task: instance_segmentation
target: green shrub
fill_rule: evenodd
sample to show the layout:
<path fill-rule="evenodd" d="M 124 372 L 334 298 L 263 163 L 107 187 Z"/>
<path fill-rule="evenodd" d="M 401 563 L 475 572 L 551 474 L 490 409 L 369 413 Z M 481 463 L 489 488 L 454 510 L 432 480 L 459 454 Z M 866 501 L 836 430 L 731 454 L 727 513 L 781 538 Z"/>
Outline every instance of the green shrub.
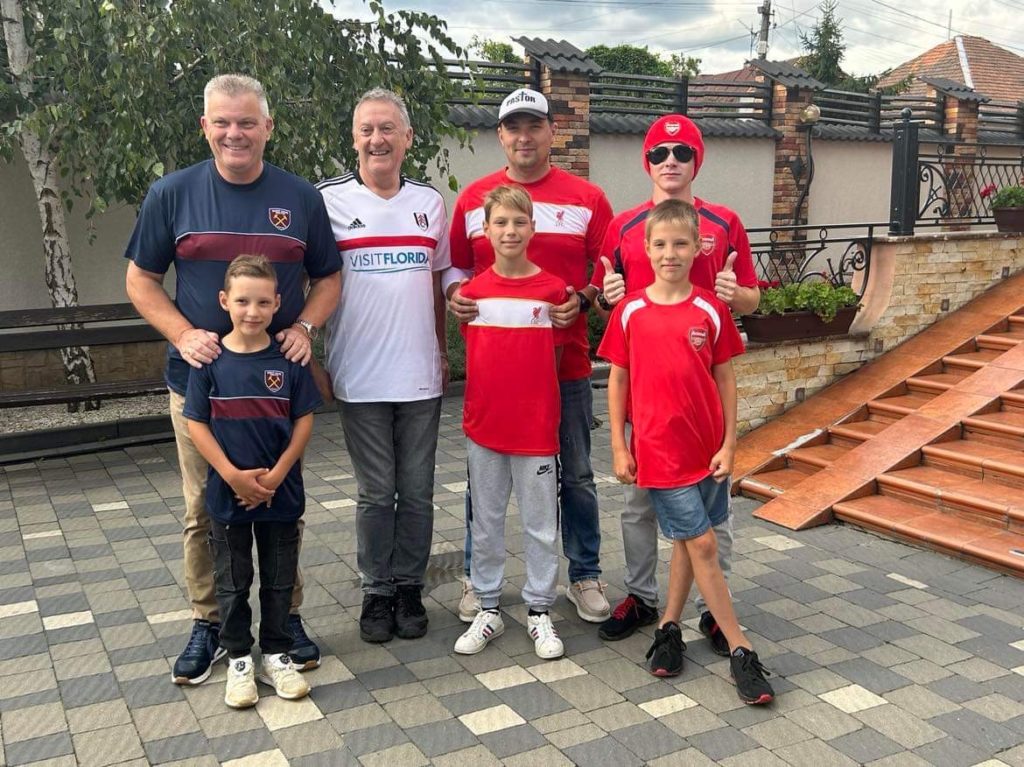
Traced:
<path fill-rule="evenodd" d="M 1020 186 L 1009 186 L 1001 189 L 993 194 L 990 201 L 990 208 L 994 210 L 1002 208 L 1013 208 L 1024 207 L 1024 187 Z"/>
<path fill-rule="evenodd" d="M 813 311 L 823 322 L 829 322 L 835 318 L 838 309 L 857 305 L 859 300 L 855 292 L 847 286 L 835 286 L 827 282 L 803 282 L 763 290 L 756 313 L 764 315 L 775 314 L 782 314 L 793 311 Z"/>

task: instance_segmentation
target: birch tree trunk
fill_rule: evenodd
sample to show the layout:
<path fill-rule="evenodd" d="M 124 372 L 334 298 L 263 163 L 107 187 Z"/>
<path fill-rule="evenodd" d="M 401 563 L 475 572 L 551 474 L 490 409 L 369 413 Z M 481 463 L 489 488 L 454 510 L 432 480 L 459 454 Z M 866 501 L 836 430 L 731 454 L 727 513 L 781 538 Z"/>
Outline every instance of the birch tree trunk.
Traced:
<path fill-rule="evenodd" d="M 52 306 L 57 308 L 78 306 L 78 297 L 63 206 L 60 195 L 59 176 L 53 149 L 34 128 L 23 126 L 18 137 L 21 149 L 31 174 L 41 223 L 45 279 Z M 20 0 L 0 0 L 9 65 L 20 92 L 26 99 L 30 99 L 32 91 L 29 68 L 32 52 L 27 44 L 23 23 L 24 11 Z M 70 347 L 61 349 L 61 355 L 67 381 L 73 385 L 96 381 L 93 366 L 87 347 Z M 85 409 L 98 409 L 99 403 L 95 401 L 86 401 Z M 77 410 L 73 402 L 68 409 Z"/>

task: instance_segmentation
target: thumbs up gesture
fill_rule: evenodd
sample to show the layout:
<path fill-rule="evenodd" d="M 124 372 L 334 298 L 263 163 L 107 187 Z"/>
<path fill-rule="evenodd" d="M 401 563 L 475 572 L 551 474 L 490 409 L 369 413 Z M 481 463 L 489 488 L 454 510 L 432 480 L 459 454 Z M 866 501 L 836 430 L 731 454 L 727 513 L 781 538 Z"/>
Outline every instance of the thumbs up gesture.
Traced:
<path fill-rule="evenodd" d="M 737 256 L 736 252 L 732 251 L 727 258 L 722 270 L 716 274 L 715 289 L 716 296 L 725 303 L 731 305 L 737 294 L 737 288 L 738 286 L 734 266 Z"/>
<path fill-rule="evenodd" d="M 602 286 L 602 290 L 606 301 L 610 304 L 615 305 L 625 296 L 625 285 L 623 276 L 615 271 L 611 262 L 607 257 L 601 255 L 600 259 L 605 271 Z"/>

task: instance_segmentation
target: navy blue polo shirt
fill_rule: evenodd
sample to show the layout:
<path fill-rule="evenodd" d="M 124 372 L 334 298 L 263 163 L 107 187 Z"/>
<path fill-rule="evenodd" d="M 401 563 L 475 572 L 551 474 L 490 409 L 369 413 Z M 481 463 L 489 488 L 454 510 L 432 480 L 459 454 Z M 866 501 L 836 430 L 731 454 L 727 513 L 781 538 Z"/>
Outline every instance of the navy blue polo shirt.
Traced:
<path fill-rule="evenodd" d="M 176 275 L 176 306 L 194 327 L 226 335 L 231 329 L 230 319 L 217 302 L 228 264 L 239 254 L 265 255 L 276 268 L 282 303 L 268 330 L 272 336 L 295 323 L 304 305 L 304 273 L 315 280 L 340 271 L 341 264 L 323 199 L 311 184 L 266 162 L 259 178 L 250 184 L 232 184 L 222 179 L 211 159 L 165 176 L 150 186 L 125 253 L 140 269 L 164 275 L 173 263 Z M 185 394 L 190 367 L 169 344 L 166 378 L 170 390 Z"/>
<path fill-rule="evenodd" d="M 223 347 L 221 355 L 211 364 L 191 371 L 183 410 L 185 418 L 208 424 L 217 442 L 233 465 L 240 469 L 273 468 L 290 443 L 294 421 L 316 409 L 322 402 L 308 368 L 286 360 L 276 342 L 272 341 L 269 347 L 259 352 L 237 353 Z M 304 490 L 300 462 L 295 463 L 277 490 L 269 508 L 264 503 L 248 512 L 238 503 L 231 488 L 211 466 L 209 472 L 205 507 L 211 518 L 223 524 L 263 521 L 291 521 L 299 518 L 304 510 Z"/>

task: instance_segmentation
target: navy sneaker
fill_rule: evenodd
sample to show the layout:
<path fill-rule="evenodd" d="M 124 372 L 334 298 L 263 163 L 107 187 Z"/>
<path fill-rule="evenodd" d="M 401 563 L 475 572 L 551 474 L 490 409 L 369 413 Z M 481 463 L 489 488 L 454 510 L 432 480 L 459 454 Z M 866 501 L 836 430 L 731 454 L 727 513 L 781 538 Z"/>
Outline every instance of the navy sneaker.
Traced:
<path fill-rule="evenodd" d="M 320 666 L 321 658 L 319 647 L 309 638 L 304 629 L 301 618 L 298 614 L 289 614 L 288 625 L 294 636 L 292 647 L 287 654 L 296 670 L 303 671 L 314 669 Z"/>
<path fill-rule="evenodd" d="M 175 662 L 172 673 L 172 682 L 179 685 L 199 685 L 210 676 L 213 664 L 226 657 L 226 650 L 219 646 L 219 633 L 220 625 L 201 619 L 196 619 L 193 623 L 192 631 L 187 645 Z"/>
<path fill-rule="evenodd" d="M 730 651 L 728 642 L 713 616 L 709 611 L 705 611 L 701 615 L 698 626 L 699 630 L 704 636 L 708 638 L 712 649 L 717 655 L 724 657 L 730 657 Z"/>
<path fill-rule="evenodd" d="M 616 641 L 624 639 L 630 636 L 640 627 L 654 623 L 658 617 L 658 611 L 654 608 L 650 607 L 637 597 L 629 593 L 614 609 L 610 618 L 603 622 L 598 630 L 598 634 L 601 639 L 609 641 Z"/>
<path fill-rule="evenodd" d="M 649 668 L 652 674 L 661 677 L 675 676 L 682 672 L 684 662 L 683 653 L 686 648 L 685 643 L 682 639 L 681 630 L 677 623 L 670 622 L 655 630 L 654 642 L 646 654 L 646 658 L 650 661 Z"/>
<path fill-rule="evenodd" d="M 753 705 L 760 705 L 770 703 L 774 697 L 774 691 L 769 682 L 765 679 L 766 675 L 770 674 L 760 662 L 756 652 L 748 648 L 738 647 L 730 657 L 731 674 L 736 684 L 738 694 L 742 702 Z"/>

